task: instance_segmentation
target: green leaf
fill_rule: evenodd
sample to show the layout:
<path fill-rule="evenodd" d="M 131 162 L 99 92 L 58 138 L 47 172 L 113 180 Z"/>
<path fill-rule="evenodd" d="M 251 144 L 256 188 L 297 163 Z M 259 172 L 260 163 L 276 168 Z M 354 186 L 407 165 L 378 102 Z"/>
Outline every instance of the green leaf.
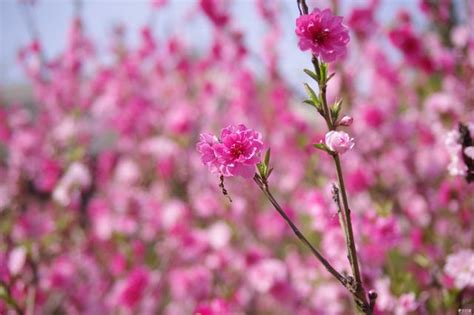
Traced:
<path fill-rule="evenodd" d="M 314 144 L 312 145 L 316 148 L 320 150 L 322 150 L 326 152 L 329 152 L 330 151 L 324 143 L 320 142 L 321 143 Z"/>
<path fill-rule="evenodd" d="M 342 99 L 339 99 L 331 108 L 331 114 L 334 121 L 337 120 L 338 117 L 342 107 Z"/>
<path fill-rule="evenodd" d="M 268 168 L 270 160 L 271 149 L 269 147 L 266 152 L 264 160 L 264 165 L 265 163 L 266 168 Z"/>
<path fill-rule="evenodd" d="M 327 82 L 327 75 L 328 65 L 326 63 L 322 62 L 320 65 L 320 77 L 322 82 Z"/>
<path fill-rule="evenodd" d="M 303 71 L 309 76 L 317 82 L 319 81 L 317 74 L 312 71 L 308 69 L 304 69 Z"/>
<path fill-rule="evenodd" d="M 264 163 L 261 162 L 257 164 L 257 168 L 259 172 L 260 177 L 265 178 L 266 168 L 264 164 Z"/>
<path fill-rule="evenodd" d="M 307 93 L 310 97 L 310 100 L 305 100 L 304 103 L 309 104 L 315 107 L 318 111 L 318 112 L 322 113 L 322 107 L 321 102 L 313 89 L 306 83 L 305 82 L 304 86 Z"/>
<path fill-rule="evenodd" d="M 311 100 L 304 100 L 303 102 L 314 107 L 318 110 L 318 112 L 322 113 L 322 107 L 320 103 L 316 103 Z"/>
<path fill-rule="evenodd" d="M 312 88 L 306 83 L 304 83 L 304 85 L 306 92 L 310 98 L 314 103 L 319 103 L 319 100 L 316 94 Z"/>

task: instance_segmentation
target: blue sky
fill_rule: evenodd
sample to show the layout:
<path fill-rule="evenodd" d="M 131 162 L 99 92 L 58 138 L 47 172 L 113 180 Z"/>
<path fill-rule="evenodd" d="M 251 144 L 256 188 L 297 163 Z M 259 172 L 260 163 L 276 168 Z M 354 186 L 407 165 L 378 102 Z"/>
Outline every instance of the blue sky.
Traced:
<path fill-rule="evenodd" d="M 108 42 L 111 26 L 122 21 L 127 27 L 130 44 L 136 43 L 137 37 L 137 30 L 150 19 L 150 8 L 148 0 L 83 0 L 82 14 L 86 25 L 88 34 L 99 43 L 99 51 L 105 51 Z M 19 47 L 28 42 L 30 37 L 25 19 L 25 13 L 24 6 L 18 4 L 18 0 L 0 0 L 0 84 L 20 83 L 25 81 L 22 71 L 16 64 L 16 53 Z M 67 27 L 74 10 L 73 0 L 38 0 L 31 13 L 40 33 L 40 37 L 46 49 L 46 56 L 53 56 L 59 52 L 65 43 Z M 168 33 L 177 31 L 174 26 L 179 25 L 180 31 L 198 50 L 207 45 L 210 36 L 208 23 L 202 16 L 198 15 L 190 21 L 186 21 L 181 17 L 195 9 L 197 0 L 169 0 L 169 3 L 156 17 L 153 29 L 155 34 L 162 39 Z M 306 54 L 301 53 L 296 47 L 296 40 L 294 34 L 294 22 L 298 14 L 294 0 L 280 0 L 285 12 L 281 18 L 285 31 L 280 47 L 280 53 L 284 61 L 281 65 L 281 69 L 286 76 L 302 81 L 304 77 L 300 70 L 310 62 Z M 235 0 L 232 6 L 238 24 L 245 30 L 246 40 L 252 51 L 260 51 L 260 40 L 266 31 L 256 13 L 254 0 Z M 390 20 L 401 7 L 414 12 L 420 25 L 422 21 L 418 8 L 418 1 L 412 0 L 382 0 L 382 5 L 378 16 L 384 20 Z M 365 1 L 344 0 L 343 5 L 343 14 L 351 6 L 365 3 Z M 258 71 L 259 65 L 258 60 L 252 60 L 250 65 Z"/>

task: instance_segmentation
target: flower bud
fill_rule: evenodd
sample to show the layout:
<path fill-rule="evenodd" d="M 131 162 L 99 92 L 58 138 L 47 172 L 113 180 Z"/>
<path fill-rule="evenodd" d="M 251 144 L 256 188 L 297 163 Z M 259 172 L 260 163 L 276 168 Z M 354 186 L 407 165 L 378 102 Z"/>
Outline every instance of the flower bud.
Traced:
<path fill-rule="evenodd" d="M 353 121 L 353 118 L 350 116 L 344 116 L 344 118 L 343 116 L 339 122 L 339 125 L 342 126 L 347 126 L 345 127 L 352 125 Z"/>
<path fill-rule="evenodd" d="M 346 133 L 342 131 L 331 131 L 326 134 L 325 139 L 325 143 L 328 148 L 332 151 L 342 154 L 349 150 L 350 148 L 351 150 L 354 145 L 354 139 L 352 138 Z"/>

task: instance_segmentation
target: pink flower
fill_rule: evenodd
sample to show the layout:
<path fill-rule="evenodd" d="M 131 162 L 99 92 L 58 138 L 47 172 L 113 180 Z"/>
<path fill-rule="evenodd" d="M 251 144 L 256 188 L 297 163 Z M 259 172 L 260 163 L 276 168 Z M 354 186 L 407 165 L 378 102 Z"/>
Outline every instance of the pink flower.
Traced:
<path fill-rule="evenodd" d="M 200 154 L 203 163 L 208 166 L 209 170 L 213 173 L 218 173 L 224 176 L 241 176 L 247 178 L 251 178 L 255 171 L 255 166 L 260 160 L 260 155 L 263 145 L 261 138 L 261 134 L 241 124 L 237 126 L 232 125 L 222 130 L 220 139 L 209 134 L 200 134 L 200 140 L 197 144 L 197 150 Z"/>
<path fill-rule="evenodd" d="M 353 148 L 354 144 L 354 139 L 352 138 L 346 133 L 342 131 L 330 131 L 326 134 L 325 138 L 325 142 L 328 148 L 333 151 L 342 154 L 349 150 Z"/>
<path fill-rule="evenodd" d="M 366 38 L 372 34 L 377 28 L 377 24 L 374 18 L 374 10 L 370 6 L 366 8 L 354 8 L 351 13 L 349 17 L 348 24 L 353 31 L 354 31 L 356 35 L 362 38 Z"/>
<path fill-rule="evenodd" d="M 446 149 L 450 157 L 450 162 L 448 166 L 448 170 L 451 176 L 465 176 L 467 171 L 467 167 L 462 158 L 462 146 L 459 142 L 460 136 L 458 129 L 453 129 L 446 134 L 445 139 L 445 143 Z"/>
<path fill-rule="evenodd" d="M 395 308 L 395 315 L 404 315 L 408 314 L 417 309 L 418 304 L 416 301 L 415 293 L 411 292 L 410 293 L 406 293 L 401 295 L 398 300 L 397 306 Z"/>
<path fill-rule="evenodd" d="M 8 268 L 12 276 L 13 275 L 17 275 L 22 269 L 26 261 L 26 258 L 27 254 L 26 250 L 23 246 L 19 246 L 19 247 L 14 248 L 11 252 L 9 256 L 8 263 Z"/>
<path fill-rule="evenodd" d="M 287 274 L 286 265 L 278 259 L 267 258 L 269 259 L 264 259 L 259 262 L 251 267 L 248 272 L 248 280 L 251 286 L 258 292 L 263 293 L 267 292 L 275 285 L 280 282 L 285 281 Z"/>
<path fill-rule="evenodd" d="M 219 144 L 219 140 L 216 136 L 209 134 L 200 134 L 200 140 L 197 144 L 196 149 L 200 153 L 202 162 L 203 164 L 208 166 L 209 170 L 213 173 L 219 173 L 219 157 L 216 153 L 215 148 Z"/>
<path fill-rule="evenodd" d="M 149 274 L 145 268 L 138 267 L 129 274 L 127 278 L 119 282 L 117 286 L 119 303 L 123 305 L 131 308 L 140 302 L 149 284 Z"/>
<path fill-rule="evenodd" d="M 326 9 L 322 11 L 315 9 L 310 14 L 300 16 L 296 21 L 296 34 L 299 38 L 298 44 L 301 50 L 311 50 L 314 55 L 321 57 L 322 60 L 326 62 L 332 62 L 346 54 L 346 47 L 350 39 L 347 27 L 345 27 L 342 23 L 343 18 L 339 16 L 334 16 L 330 10 Z"/>
<path fill-rule="evenodd" d="M 208 302 L 200 302 L 193 313 L 193 315 L 230 315 L 234 313 L 231 311 L 231 307 L 227 301 L 218 298 Z"/>
<path fill-rule="evenodd" d="M 225 26 L 229 21 L 229 16 L 225 9 L 224 3 L 214 0 L 200 0 L 199 3 L 200 7 L 204 13 L 216 26 L 221 27 Z"/>
<path fill-rule="evenodd" d="M 473 159 L 474 161 L 474 146 L 469 146 L 464 149 L 464 154 L 471 159 Z"/>
<path fill-rule="evenodd" d="M 394 46 L 400 49 L 406 59 L 409 63 L 417 66 L 427 72 L 433 71 L 433 62 L 429 56 L 426 52 L 421 38 L 420 38 L 414 33 L 409 25 L 407 25 L 391 30 L 388 35 L 390 40 Z"/>
<path fill-rule="evenodd" d="M 461 289 L 468 287 L 474 287 L 474 251 L 469 249 L 464 249 L 459 251 L 448 256 L 444 268 L 445 273 L 449 276 L 454 279 L 454 284 L 456 288 Z"/>

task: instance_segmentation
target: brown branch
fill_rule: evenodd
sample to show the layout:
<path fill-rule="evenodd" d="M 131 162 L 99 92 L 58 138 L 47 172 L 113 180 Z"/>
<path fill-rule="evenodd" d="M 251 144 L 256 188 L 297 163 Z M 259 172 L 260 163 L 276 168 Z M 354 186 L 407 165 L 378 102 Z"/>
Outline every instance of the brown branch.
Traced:
<path fill-rule="evenodd" d="M 309 10 L 305 0 L 297 0 L 297 4 L 300 15 L 304 15 L 309 13 Z"/>
<path fill-rule="evenodd" d="M 310 249 L 313 254 L 324 266 L 339 282 L 345 286 L 347 285 L 347 281 L 345 277 L 337 271 L 317 249 L 313 247 L 313 246 L 296 226 L 288 216 L 276 200 L 270 191 L 266 182 L 266 180 L 262 179 L 259 175 L 255 174 L 254 180 L 270 202 L 291 228 L 296 236 Z"/>

